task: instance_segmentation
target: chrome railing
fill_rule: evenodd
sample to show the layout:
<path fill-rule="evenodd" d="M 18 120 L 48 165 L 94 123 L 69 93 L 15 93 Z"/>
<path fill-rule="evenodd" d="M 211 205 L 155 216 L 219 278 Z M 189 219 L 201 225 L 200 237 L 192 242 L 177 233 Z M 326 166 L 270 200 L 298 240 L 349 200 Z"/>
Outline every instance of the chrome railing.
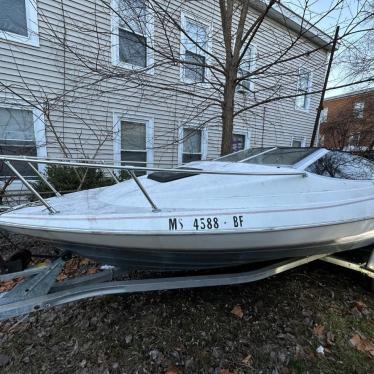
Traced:
<path fill-rule="evenodd" d="M 198 175 L 202 174 L 215 175 L 248 176 L 306 176 L 306 172 L 300 171 L 260 172 L 231 172 L 208 170 L 189 169 L 185 168 L 181 169 L 175 168 L 168 169 L 168 168 L 145 167 L 137 166 L 115 165 L 106 160 L 79 159 L 79 161 L 67 159 L 57 159 L 33 157 L 0 155 L 0 161 L 2 161 L 37 199 L 42 204 L 46 207 L 51 214 L 55 214 L 59 212 L 45 199 L 39 193 L 27 179 L 15 167 L 11 162 L 22 162 L 27 163 L 36 174 L 50 189 L 58 198 L 62 196 L 52 184 L 48 180 L 45 175 L 38 170 L 34 165 L 53 165 L 88 168 L 101 169 L 105 169 L 116 183 L 120 183 L 114 171 L 125 170 L 134 181 L 152 208 L 155 213 L 161 211 L 152 199 L 135 173 L 136 171 L 153 172 L 189 173 Z"/>

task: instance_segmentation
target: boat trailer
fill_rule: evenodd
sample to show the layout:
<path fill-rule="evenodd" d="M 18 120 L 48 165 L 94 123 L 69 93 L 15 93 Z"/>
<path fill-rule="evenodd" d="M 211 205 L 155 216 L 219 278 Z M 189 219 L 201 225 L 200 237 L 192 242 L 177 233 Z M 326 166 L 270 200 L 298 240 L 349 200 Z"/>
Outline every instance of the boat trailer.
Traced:
<path fill-rule="evenodd" d="M 0 282 L 22 278 L 24 280 L 7 292 L 0 293 L 0 320 L 6 319 L 23 315 L 36 311 L 92 297 L 117 294 L 126 294 L 142 292 L 233 285 L 245 284 L 264 279 L 312 262 L 319 260 L 356 271 L 370 278 L 372 291 L 374 284 L 374 249 L 372 249 L 368 261 L 364 263 L 354 263 L 332 255 L 318 255 L 278 262 L 253 270 L 241 272 L 211 274 L 205 275 L 170 276 L 142 279 L 114 280 L 120 277 L 126 277 L 126 271 L 112 267 L 105 269 L 94 274 L 82 275 L 59 282 L 56 279 L 62 270 L 66 262 L 72 257 L 68 254 L 63 254 L 48 265 L 36 266 L 20 271 L 0 275 Z"/>

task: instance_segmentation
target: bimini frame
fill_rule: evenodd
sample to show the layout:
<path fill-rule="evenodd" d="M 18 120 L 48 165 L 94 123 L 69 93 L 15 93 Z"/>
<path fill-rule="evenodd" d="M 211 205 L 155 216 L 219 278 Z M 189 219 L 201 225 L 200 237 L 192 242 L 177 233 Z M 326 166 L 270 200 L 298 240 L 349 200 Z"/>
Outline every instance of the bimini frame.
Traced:
<path fill-rule="evenodd" d="M 51 214 L 58 213 L 48 201 L 41 196 L 27 179 L 15 167 L 12 163 L 13 161 L 27 163 L 37 175 L 51 190 L 56 196 L 60 197 L 61 195 L 55 188 L 37 168 L 33 164 L 53 165 L 88 168 L 101 169 L 107 170 L 116 183 L 120 183 L 114 172 L 115 171 L 122 170 L 126 171 L 135 182 L 142 193 L 149 203 L 154 212 L 160 212 L 159 208 L 152 199 L 135 173 L 137 171 L 145 171 L 143 172 L 156 171 L 178 173 L 202 174 L 248 176 L 300 176 L 305 177 L 307 174 L 303 171 L 284 171 L 268 173 L 266 172 L 233 172 L 211 171 L 191 169 L 176 169 L 174 168 L 170 169 L 164 168 L 128 166 L 109 164 L 102 160 L 93 162 L 93 160 L 80 160 L 78 161 L 66 159 L 53 159 L 33 157 L 17 156 L 13 156 L 1 155 L 0 161 L 3 161 L 15 175 L 36 198 L 42 204 L 46 207 Z"/>

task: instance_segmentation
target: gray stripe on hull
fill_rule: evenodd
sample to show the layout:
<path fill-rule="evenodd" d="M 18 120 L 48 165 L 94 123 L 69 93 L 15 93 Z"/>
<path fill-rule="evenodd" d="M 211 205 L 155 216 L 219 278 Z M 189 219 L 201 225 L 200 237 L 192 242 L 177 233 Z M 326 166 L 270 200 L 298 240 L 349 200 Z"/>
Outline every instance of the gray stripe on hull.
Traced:
<path fill-rule="evenodd" d="M 232 250 L 222 250 L 214 252 L 210 251 L 194 250 L 184 251 L 131 249 L 122 249 L 110 247 L 105 247 L 87 246 L 78 244 L 64 243 L 57 243 L 56 246 L 62 250 L 67 250 L 83 257 L 87 257 L 97 261 L 103 264 L 114 265 L 125 269 L 142 270 L 184 270 L 232 267 L 251 263 L 267 261 L 293 257 L 302 257 L 314 255 L 327 254 L 364 247 L 368 244 L 366 241 L 359 242 L 355 241 L 338 245 L 334 242 L 312 245 L 303 247 L 264 249 Z"/>

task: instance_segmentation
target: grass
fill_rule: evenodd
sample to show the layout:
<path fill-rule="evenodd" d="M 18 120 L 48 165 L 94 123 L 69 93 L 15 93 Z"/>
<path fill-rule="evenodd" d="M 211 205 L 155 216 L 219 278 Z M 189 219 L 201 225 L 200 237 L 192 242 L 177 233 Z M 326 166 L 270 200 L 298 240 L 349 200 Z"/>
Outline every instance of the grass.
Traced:
<path fill-rule="evenodd" d="M 310 266 L 251 284 L 240 286 L 161 292 L 97 298 L 66 306 L 36 313 L 12 329 L 16 320 L 1 323 L 2 341 L 0 352 L 11 357 L 12 363 L 4 368 L 2 373 L 82 373 L 84 369 L 88 373 L 130 373 L 134 372 L 165 373 L 166 367 L 177 366 L 183 374 L 210 373 L 225 373 L 224 369 L 233 374 L 250 373 L 301 373 L 372 373 L 373 359 L 351 346 L 348 340 L 357 332 L 369 339 L 374 339 L 373 317 L 374 305 L 373 295 L 364 288 L 360 278 L 347 271 L 340 271 L 330 265 L 318 265 Z M 240 305 L 244 313 L 243 319 L 237 318 L 230 312 L 235 305 Z M 359 300 L 366 305 L 365 312 L 361 313 L 354 310 L 354 305 Z M 324 326 L 324 334 L 319 338 L 312 329 L 316 324 Z M 321 344 L 330 350 L 324 355 L 317 354 L 316 349 Z M 332 346 L 326 343 L 326 335 L 329 331 L 334 337 Z M 242 360 L 250 354 L 252 358 L 251 366 L 247 366 Z M 115 362 L 120 368 L 113 369 Z"/>

